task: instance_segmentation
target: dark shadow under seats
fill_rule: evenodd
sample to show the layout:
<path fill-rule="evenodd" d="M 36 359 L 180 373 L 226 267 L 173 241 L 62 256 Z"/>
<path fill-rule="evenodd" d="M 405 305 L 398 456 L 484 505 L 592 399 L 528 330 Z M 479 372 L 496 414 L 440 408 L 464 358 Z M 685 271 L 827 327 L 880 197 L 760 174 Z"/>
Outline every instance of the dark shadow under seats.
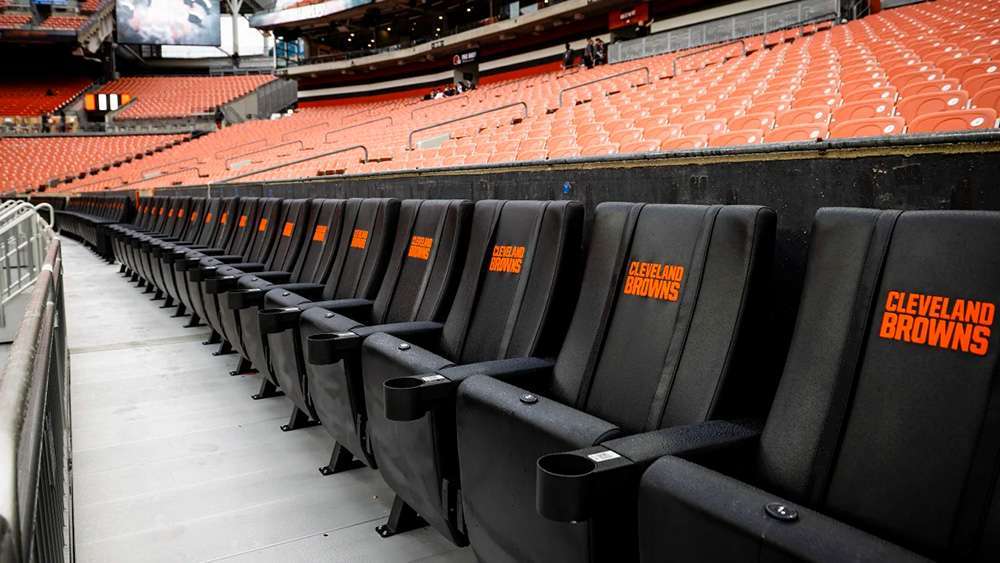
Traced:
<path fill-rule="evenodd" d="M 437 378 L 435 372 L 454 366 L 489 367 L 491 361 L 522 366 L 533 361 L 527 357 L 554 354 L 564 331 L 566 309 L 573 303 L 579 277 L 583 216 L 582 204 L 572 201 L 479 201 L 476 206 L 465 264 L 453 304 L 444 325 L 432 325 L 423 331 L 408 331 L 398 336 L 382 332 L 367 336 L 362 347 L 362 369 L 371 448 L 384 479 L 398 493 L 388 524 L 378 529 L 386 537 L 410 527 L 417 515 L 458 545 L 467 544 L 459 501 L 459 474 L 456 456 L 454 406 L 450 397 L 441 397 L 427 415 L 405 422 L 387 419 L 383 387 L 393 380 L 421 381 L 421 377 Z"/>
<path fill-rule="evenodd" d="M 553 459 L 557 475 L 564 476 L 578 458 L 560 452 L 595 446 L 620 436 L 637 435 L 724 416 L 761 415 L 769 398 L 759 390 L 774 388 L 752 369 L 760 327 L 758 319 L 766 303 L 776 221 L 773 210 L 755 206 L 710 206 L 611 203 L 598 205 L 579 299 L 558 357 L 554 363 L 435 370 L 443 379 L 423 385 L 457 387 L 456 414 L 464 515 L 470 541 L 480 561 L 557 561 L 630 560 L 635 541 L 623 544 L 622 537 L 634 538 L 638 474 L 612 491 L 616 502 L 597 518 L 581 523 L 556 522 L 542 517 L 536 510 L 536 464 L 542 455 Z"/>
<path fill-rule="evenodd" d="M 402 202 L 388 267 L 374 301 L 351 299 L 306 309 L 299 320 L 301 350 L 275 349 L 276 354 L 299 354 L 306 359 L 304 379 L 288 380 L 286 372 L 281 372 L 279 384 L 298 409 L 319 420 L 336 442 L 326 474 L 358 465 L 350 463 L 356 458 L 374 468 L 375 462 L 367 445 L 366 426 L 367 422 L 360 359 L 361 344 L 366 336 L 383 331 L 404 330 L 421 321 L 437 323 L 443 321 L 448 311 L 460 275 L 474 204 L 463 200 L 407 200 Z"/>
<path fill-rule="evenodd" d="M 301 388 L 299 382 L 305 372 L 304 361 L 300 352 L 302 340 L 298 330 L 300 317 L 303 311 L 315 307 L 341 307 L 348 303 L 366 303 L 375 298 L 388 266 L 393 239 L 400 212 L 400 201 L 395 198 L 350 199 L 346 205 L 340 233 L 337 239 L 336 257 L 324 283 L 284 284 L 268 290 L 264 297 L 256 327 L 244 325 L 244 341 L 248 347 L 263 351 L 268 369 L 262 372 L 265 376 L 258 398 L 268 396 L 283 382 L 291 383 L 287 392 L 296 406 L 285 429 L 290 430 L 309 422 L 311 413 L 298 408 L 305 400 L 295 395 Z"/>
<path fill-rule="evenodd" d="M 680 448 L 653 464 L 644 474 L 640 493 L 639 530 L 642 561 L 717 562 L 770 561 L 996 561 L 1000 554 L 1000 386 L 997 342 L 991 337 L 1000 294 L 1000 213 L 963 211 L 889 211 L 822 208 L 815 218 L 805 282 L 792 344 L 777 394 L 759 441 L 718 446 L 712 456 L 690 456 Z"/>
<path fill-rule="evenodd" d="M 216 281 L 231 288 L 224 297 L 219 300 L 221 317 L 226 334 L 234 335 L 233 345 L 241 355 L 241 363 L 236 372 L 247 371 L 253 365 L 266 380 L 274 377 L 270 374 L 267 360 L 259 343 L 258 312 L 263 305 L 266 292 L 275 287 L 286 287 L 290 284 L 325 282 L 335 259 L 347 200 L 316 199 L 311 201 L 306 221 L 291 227 L 290 239 L 300 229 L 301 247 L 294 261 L 289 261 L 290 254 L 282 260 L 283 264 L 276 264 L 268 271 L 259 271 L 239 276 L 231 276 Z M 284 238 L 289 230 L 287 222 L 281 234 Z M 283 270 L 272 268 L 289 268 Z"/>

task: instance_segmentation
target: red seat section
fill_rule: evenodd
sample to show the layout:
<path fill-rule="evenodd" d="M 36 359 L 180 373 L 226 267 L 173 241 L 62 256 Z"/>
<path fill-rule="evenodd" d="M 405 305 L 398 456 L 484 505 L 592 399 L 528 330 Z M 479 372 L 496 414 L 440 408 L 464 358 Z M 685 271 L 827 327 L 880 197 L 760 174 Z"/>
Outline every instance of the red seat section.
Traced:
<path fill-rule="evenodd" d="M 0 82 L 0 117 L 11 116 L 37 116 L 54 112 L 68 103 L 85 90 L 92 82 L 90 78 L 52 75 L 44 77 L 31 78 L 11 76 L 5 76 Z"/>

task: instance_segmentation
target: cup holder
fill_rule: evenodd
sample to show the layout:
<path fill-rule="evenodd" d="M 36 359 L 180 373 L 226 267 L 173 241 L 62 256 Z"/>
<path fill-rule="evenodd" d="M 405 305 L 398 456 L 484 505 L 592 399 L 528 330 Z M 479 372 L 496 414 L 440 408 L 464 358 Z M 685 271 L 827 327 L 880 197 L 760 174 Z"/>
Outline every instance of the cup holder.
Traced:
<path fill-rule="evenodd" d="M 322 333 L 307 336 L 308 359 L 309 363 L 316 365 L 329 365 L 339 361 L 339 355 L 334 344 L 338 341 L 339 336 L 333 333 Z"/>
<path fill-rule="evenodd" d="M 596 467 L 595 462 L 584 456 L 570 453 L 558 453 L 544 456 L 538 459 L 536 471 L 536 502 L 538 512 L 549 519 L 561 522 L 577 522 L 586 520 L 590 517 L 593 477 Z"/>
<path fill-rule="evenodd" d="M 404 377 L 387 380 L 384 384 L 387 389 L 401 389 L 399 390 L 411 389 L 419 387 L 425 383 L 422 379 L 415 377 Z"/>

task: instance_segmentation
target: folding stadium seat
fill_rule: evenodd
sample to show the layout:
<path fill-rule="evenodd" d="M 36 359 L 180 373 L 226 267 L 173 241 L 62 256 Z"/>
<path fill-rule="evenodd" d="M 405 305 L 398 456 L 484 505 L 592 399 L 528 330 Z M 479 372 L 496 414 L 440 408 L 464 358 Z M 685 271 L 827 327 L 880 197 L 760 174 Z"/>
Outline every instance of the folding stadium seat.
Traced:
<path fill-rule="evenodd" d="M 384 399 L 383 392 L 402 378 L 405 383 L 450 365 L 450 373 L 494 367 L 524 368 L 541 364 L 531 357 L 554 353 L 562 334 L 566 309 L 572 305 L 577 287 L 583 211 L 579 202 L 479 201 L 476 210 L 460 282 L 445 324 L 403 324 L 395 327 L 406 331 L 402 338 L 383 332 L 366 337 L 361 352 L 370 445 L 384 479 L 398 494 L 388 526 L 379 528 L 384 537 L 403 530 L 399 528 L 416 513 L 456 544 L 466 544 L 461 515 L 452 395 L 443 396 L 440 407 L 412 422 L 400 423 L 386 418 L 388 404 Z"/>
<path fill-rule="evenodd" d="M 174 259 L 173 266 L 180 296 L 187 309 L 193 313 L 193 319 L 205 320 L 204 304 L 201 292 L 196 282 L 190 279 L 192 273 L 203 267 L 216 266 L 215 262 L 209 262 L 210 258 L 219 257 L 230 262 L 243 261 L 252 241 L 260 211 L 259 198 L 235 198 L 229 201 L 219 218 L 218 238 L 223 244 L 205 248 L 180 249 Z M 209 341 L 218 341 L 218 335 L 214 335 Z"/>
<path fill-rule="evenodd" d="M 289 314 L 281 310 L 266 310 L 260 314 L 259 328 L 265 328 L 267 352 L 281 368 L 273 372 L 276 381 L 295 406 L 288 428 L 296 427 L 296 418 L 306 414 L 322 423 L 337 443 L 328 473 L 349 468 L 352 456 L 375 468 L 375 461 L 368 446 L 360 356 L 361 344 L 366 336 L 384 331 L 400 330 L 397 334 L 406 334 L 405 326 L 425 328 L 444 319 L 456 287 L 473 208 L 471 203 L 457 200 L 407 200 L 402 203 L 387 268 L 380 280 L 376 280 L 378 291 L 374 299 L 344 298 L 314 303 L 301 302 Z M 316 359 L 314 348 L 326 353 L 323 363 L 310 364 L 303 359 Z M 293 338 L 273 338 L 282 331 L 297 331 Z"/>
<path fill-rule="evenodd" d="M 639 538 L 641 561 L 726 562 L 769 560 L 794 561 L 995 561 L 1000 528 L 996 465 L 1000 427 L 996 423 L 996 389 L 1000 387 L 996 342 L 990 342 L 1000 287 L 995 250 L 1000 243 L 1000 214 L 991 212 L 824 209 L 817 214 L 795 332 L 775 400 L 762 431 L 720 421 L 686 428 L 684 434 L 658 436 L 659 447 L 623 440 L 606 448 L 639 466 L 668 453 L 644 472 L 639 489 Z M 605 470 L 600 486 L 613 489 L 614 476 Z M 605 508 L 591 504 L 590 513 L 599 516 Z"/>
<path fill-rule="evenodd" d="M 189 299 L 182 298 L 182 292 L 186 296 L 186 285 L 174 269 L 174 262 L 185 257 L 187 251 L 224 245 L 225 225 L 220 223 L 219 218 L 226 208 L 235 204 L 234 198 L 207 198 L 201 210 L 194 210 L 189 214 L 188 221 L 200 223 L 196 237 L 183 242 L 159 243 L 150 249 L 154 269 L 159 269 L 159 278 L 164 281 L 162 288 L 168 297 L 168 303 L 179 303 L 176 316 L 184 315 L 188 307 Z M 194 318 L 193 322 L 197 325 L 198 319 Z"/>
<path fill-rule="evenodd" d="M 429 379 L 406 377 L 386 382 L 385 409 L 394 419 L 422 421 L 446 407 L 457 393 L 455 411 L 465 521 L 472 546 L 480 561 L 573 561 L 634 559 L 635 505 L 636 472 L 631 491 L 618 496 L 619 504 L 592 522 L 576 524 L 549 521 L 537 513 L 572 492 L 558 487 L 571 467 L 558 464 L 566 456 L 546 456 L 539 463 L 539 495 L 532 474 L 540 456 L 627 440 L 627 436 L 698 423 L 718 417 L 759 415 L 767 406 L 766 382 L 746 373 L 761 335 L 756 326 L 766 293 L 776 215 L 766 208 L 746 206 L 682 206 L 615 203 L 599 205 L 579 299 L 557 360 L 519 359 L 450 368 L 446 361 L 417 359 L 423 367 L 406 371 Z M 545 489 L 544 470 L 556 475 L 555 489 Z M 396 363 L 407 355 L 382 352 Z"/>
<path fill-rule="evenodd" d="M 660 150 L 667 151 L 693 149 L 703 148 L 707 146 L 708 138 L 706 135 L 692 135 L 690 136 L 678 136 L 662 140 L 660 144 Z"/>
<path fill-rule="evenodd" d="M 972 75 L 963 81 L 964 89 L 974 96 L 978 93 L 986 89 L 1000 86 L 1000 73 L 984 73 Z"/>
<path fill-rule="evenodd" d="M 747 129 L 757 129 L 766 130 L 772 128 L 775 121 L 775 117 L 773 113 L 763 112 L 749 113 L 745 115 L 736 117 L 730 120 L 728 124 L 730 129 L 736 131 Z"/>
<path fill-rule="evenodd" d="M 891 86 L 872 88 L 866 86 L 856 88 L 848 92 L 842 92 L 844 104 L 863 101 L 882 101 L 890 103 L 895 101 L 898 94 L 896 89 Z"/>
<path fill-rule="evenodd" d="M 838 122 L 857 119 L 865 119 L 879 117 L 887 117 L 892 115 L 894 107 L 891 101 L 876 100 L 862 100 L 843 104 L 834 110 L 832 116 L 832 122 Z"/>
<path fill-rule="evenodd" d="M 907 121 L 911 122 L 921 115 L 937 112 L 965 108 L 969 99 L 969 94 L 961 89 L 948 92 L 939 92 L 915 95 L 904 98 L 898 102 L 896 106 L 898 114 L 904 117 Z"/>
<path fill-rule="evenodd" d="M 878 136 L 892 136 L 902 134 L 906 123 L 902 117 L 876 117 L 841 121 L 837 122 L 830 131 L 830 138 L 844 138 Z"/>
<path fill-rule="evenodd" d="M 516 161 L 528 161 L 545 160 L 547 155 L 546 151 L 543 149 L 525 149 L 523 150 L 519 150 L 516 156 Z"/>
<path fill-rule="evenodd" d="M 988 129 L 997 127 L 997 112 L 989 108 L 982 108 L 978 109 L 966 109 L 945 111 L 921 115 L 908 124 L 908 133 L 927 133 L 966 130 L 977 129 Z"/>
<path fill-rule="evenodd" d="M 239 319 L 244 349 L 248 358 L 263 376 L 261 391 L 253 398 L 264 398 L 272 395 L 281 382 L 298 381 L 305 368 L 299 344 L 298 320 L 304 310 L 335 303 L 342 305 L 349 299 L 359 306 L 375 298 L 389 263 L 392 242 L 397 228 L 400 206 L 399 199 L 348 199 L 339 214 L 335 211 L 323 234 L 328 237 L 323 252 L 323 262 L 329 263 L 328 251 L 333 253 L 332 265 L 311 281 L 273 285 L 256 283 L 251 279 L 243 279 L 241 287 L 263 290 L 263 297 L 256 290 L 249 303 L 239 296 L 227 298 L 229 309 L 240 309 Z M 286 429 L 294 429 L 306 423 L 312 413 L 295 408 Z M 298 388 L 294 387 L 285 391 L 298 404 L 302 399 L 293 395 Z"/>
<path fill-rule="evenodd" d="M 742 129 L 719 134 L 709 137 L 708 146 L 716 147 L 729 146 L 735 146 L 753 144 L 760 144 L 763 140 L 764 131 L 757 129 Z"/>
<path fill-rule="evenodd" d="M 550 153 L 555 150 L 560 150 L 570 148 L 575 148 L 577 144 L 575 135 L 562 135 L 558 136 L 554 136 L 549 138 L 546 144 L 546 148 Z"/>
<path fill-rule="evenodd" d="M 721 133 L 726 130 L 726 120 L 719 119 L 706 120 L 696 121 L 683 126 L 682 134 L 687 136 L 694 135 L 702 135 L 709 136 Z"/>
<path fill-rule="evenodd" d="M 245 227 L 240 230 L 247 232 L 248 243 L 244 252 L 225 256 L 208 256 L 202 257 L 197 267 L 187 272 L 188 288 L 193 298 L 194 310 L 213 330 L 213 334 L 222 340 L 220 352 L 227 353 L 233 344 L 223 330 L 220 305 L 220 295 L 215 289 L 218 278 L 251 270 L 258 271 L 266 270 L 272 256 L 273 249 L 280 236 L 284 218 L 288 207 L 285 200 L 274 198 L 261 198 L 258 203 L 255 215 L 247 218 Z M 295 210 L 297 214 L 301 212 L 302 200 L 287 200 L 288 204 L 295 203 Z M 244 222 L 242 215 L 239 223 Z"/>
<path fill-rule="evenodd" d="M 918 81 L 911 82 L 907 87 L 899 89 L 899 96 L 903 98 L 927 93 L 938 92 L 948 92 L 956 90 L 960 88 L 959 82 L 954 79 L 942 79 L 938 80 Z"/>
<path fill-rule="evenodd" d="M 972 99 L 972 105 L 978 108 L 991 108 L 995 110 L 1000 114 L 1000 85 L 980 90 Z"/>
<path fill-rule="evenodd" d="M 805 124 L 777 127 L 769 131 L 765 131 L 765 142 L 769 143 L 780 142 L 795 142 L 825 140 L 828 130 L 826 123 L 815 123 L 813 124 Z"/>
<path fill-rule="evenodd" d="M 642 130 L 636 129 L 624 129 L 611 133 L 608 137 L 609 142 L 621 145 L 637 142 L 642 140 Z"/>
<path fill-rule="evenodd" d="M 841 103 L 841 98 L 839 94 L 835 93 L 834 94 L 818 95 L 817 96 L 803 97 L 797 95 L 792 104 L 792 108 L 800 108 L 807 107 L 824 106 L 828 108 L 833 108 Z"/>
<path fill-rule="evenodd" d="M 660 142 L 655 140 L 634 140 L 636 141 L 625 142 L 620 145 L 619 153 L 624 154 L 640 153 L 655 152 L 659 150 Z"/>
<path fill-rule="evenodd" d="M 830 107 L 825 105 L 820 106 L 809 106 L 792 109 L 779 113 L 776 119 L 776 125 L 781 126 L 798 125 L 827 122 L 830 118 Z"/>

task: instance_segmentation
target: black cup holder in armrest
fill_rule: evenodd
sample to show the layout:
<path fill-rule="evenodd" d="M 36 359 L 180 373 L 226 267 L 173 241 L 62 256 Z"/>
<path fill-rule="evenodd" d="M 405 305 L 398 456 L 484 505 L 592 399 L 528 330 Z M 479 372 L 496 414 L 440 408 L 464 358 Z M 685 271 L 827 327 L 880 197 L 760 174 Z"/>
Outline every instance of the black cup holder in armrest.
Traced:
<path fill-rule="evenodd" d="M 307 362 L 316 365 L 331 365 L 341 360 L 344 351 L 358 346 L 360 339 L 358 334 L 351 332 L 342 332 L 340 333 L 323 333 L 312 335 L 307 338 Z"/>
<path fill-rule="evenodd" d="M 536 508 L 539 514 L 548 519 L 561 522 L 578 522 L 587 520 L 591 517 L 596 506 L 601 504 L 602 487 L 601 480 L 609 476 L 615 470 L 634 466 L 632 461 L 606 448 L 594 447 L 582 450 L 549 454 L 541 457 L 536 461 Z"/>
<path fill-rule="evenodd" d="M 443 376 L 435 374 L 429 374 L 424 376 L 403 377 L 391 379 L 383 383 L 385 407 L 385 414 L 388 419 L 398 421 L 411 421 L 418 420 L 433 407 L 435 403 L 452 394 L 455 386 L 454 382 Z"/>
<path fill-rule="evenodd" d="M 226 306 L 230 309 L 238 310 L 253 307 L 258 307 L 263 304 L 265 292 L 260 289 L 254 288 L 250 289 L 241 289 L 230 291 L 226 296 Z"/>
<path fill-rule="evenodd" d="M 238 279 L 236 276 L 224 276 L 220 277 L 213 277 L 205 279 L 205 290 L 207 294 L 221 294 L 226 292 L 235 287 Z"/>
<path fill-rule="evenodd" d="M 259 325 L 262 334 L 276 334 L 295 327 L 302 312 L 301 309 L 294 307 L 282 308 L 264 309 L 260 311 L 258 315 Z"/>

